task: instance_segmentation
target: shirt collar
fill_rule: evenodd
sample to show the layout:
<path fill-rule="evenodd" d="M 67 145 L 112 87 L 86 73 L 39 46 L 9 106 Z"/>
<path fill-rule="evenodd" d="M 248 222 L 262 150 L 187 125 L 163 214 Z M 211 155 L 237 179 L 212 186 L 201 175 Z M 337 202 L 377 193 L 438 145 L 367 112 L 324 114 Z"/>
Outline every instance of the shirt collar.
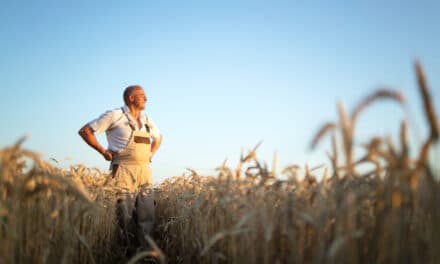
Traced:
<path fill-rule="evenodd" d="M 125 105 L 120 108 L 123 110 L 123 113 L 131 112 L 130 111 L 128 107 L 128 106 Z"/>
<path fill-rule="evenodd" d="M 142 111 L 141 110 L 140 115 L 141 121 L 144 126 L 145 124 L 146 116 L 144 112 Z M 130 108 L 129 110 L 128 106 L 124 105 L 124 106 L 120 108 L 123 110 L 123 113 L 130 113 L 130 117 L 132 117 L 130 112 Z"/>

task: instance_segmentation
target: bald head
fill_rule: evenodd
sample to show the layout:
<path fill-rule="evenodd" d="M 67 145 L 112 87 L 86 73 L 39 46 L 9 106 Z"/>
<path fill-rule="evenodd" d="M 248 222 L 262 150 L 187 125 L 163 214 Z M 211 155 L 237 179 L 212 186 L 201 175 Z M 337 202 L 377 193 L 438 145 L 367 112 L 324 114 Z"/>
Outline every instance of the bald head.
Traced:
<path fill-rule="evenodd" d="M 130 104 L 129 103 L 129 101 L 128 97 L 133 94 L 136 90 L 143 89 L 142 86 L 138 85 L 130 85 L 132 86 L 128 86 L 124 91 L 123 94 L 123 98 L 126 105 Z"/>

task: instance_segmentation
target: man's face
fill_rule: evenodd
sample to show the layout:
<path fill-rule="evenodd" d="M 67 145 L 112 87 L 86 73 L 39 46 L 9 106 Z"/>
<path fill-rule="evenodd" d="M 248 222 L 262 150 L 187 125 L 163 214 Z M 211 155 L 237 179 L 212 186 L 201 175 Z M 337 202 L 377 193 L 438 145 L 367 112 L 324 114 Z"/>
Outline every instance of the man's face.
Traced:
<path fill-rule="evenodd" d="M 129 97 L 130 101 L 134 107 L 135 107 L 140 110 L 144 110 L 146 106 L 147 98 L 143 89 L 141 88 L 134 90 Z"/>

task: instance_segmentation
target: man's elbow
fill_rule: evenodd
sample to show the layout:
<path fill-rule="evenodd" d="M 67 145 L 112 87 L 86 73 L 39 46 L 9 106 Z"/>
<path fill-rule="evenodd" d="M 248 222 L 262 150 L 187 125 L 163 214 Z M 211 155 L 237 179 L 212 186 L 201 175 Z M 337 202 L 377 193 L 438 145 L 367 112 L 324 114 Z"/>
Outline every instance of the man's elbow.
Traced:
<path fill-rule="evenodd" d="M 84 128 L 83 126 L 78 132 L 79 136 L 80 135 L 83 139 L 85 135 Z"/>
<path fill-rule="evenodd" d="M 158 147 L 161 145 L 163 137 L 161 134 L 158 139 L 158 143 L 157 141 Z"/>
<path fill-rule="evenodd" d="M 82 127 L 78 132 L 78 133 L 82 138 L 86 138 L 90 133 L 90 126 L 88 125 L 86 125 Z"/>
<path fill-rule="evenodd" d="M 157 150 L 160 146 L 162 142 L 162 138 L 163 138 L 161 134 L 159 137 L 153 139 L 152 148 L 153 152 L 157 151 Z"/>

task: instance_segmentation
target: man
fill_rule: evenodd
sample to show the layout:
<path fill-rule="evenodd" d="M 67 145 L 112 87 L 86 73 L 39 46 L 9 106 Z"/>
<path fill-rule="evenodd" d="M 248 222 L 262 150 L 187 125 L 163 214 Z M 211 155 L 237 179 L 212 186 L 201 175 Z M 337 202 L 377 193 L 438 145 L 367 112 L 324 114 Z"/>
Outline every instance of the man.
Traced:
<path fill-rule="evenodd" d="M 118 218 L 122 238 L 129 249 L 133 244 L 131 238 L 134 234 L 142 247 L 149 248 L 145 239 L 145 234 L 151 234 L 154 222 L 154 199 L 152 191 L 152 176 L 150 163 L 153 156 L 161 145 L 162 135 L 152 119 L 143 113 L 147 100 L 144 90 L 140 85 L 134 85 L 126 88 L 123 94 L 125 106 L 106 112 L 96 119 L 83 126 L 78 132 L 85 142 L 101 154 L 106 160 L 111 161 L 112 174 L 119 191 L 118 196 Z M 106 132 L 108 148 L 104 148 L 98 141 L 95 134 Z"/>

